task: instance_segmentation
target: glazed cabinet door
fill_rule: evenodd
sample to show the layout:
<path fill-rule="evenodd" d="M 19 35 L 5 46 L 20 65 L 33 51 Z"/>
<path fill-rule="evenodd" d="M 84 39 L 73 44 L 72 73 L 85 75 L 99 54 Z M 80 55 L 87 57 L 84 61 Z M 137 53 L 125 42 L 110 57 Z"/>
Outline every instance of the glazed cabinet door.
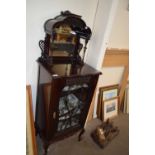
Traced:
<path fill-rule="evenodd" d="M 60 78 L 53 80 L 52 84 L 51 95 L 51 123 L 51 130 L 53 131 L 52 136 L 56 135 L 60 135 L 66 133 L 66 134 L 73 130 L 79 129 L 83 127 L 86 119 L 89 108 L 94 90 L 95 89 L 96 81 L 97 79 L 92 76 L 84 76 L 80 77 L 73 77 L 62 79 L 64 78 Z"/>

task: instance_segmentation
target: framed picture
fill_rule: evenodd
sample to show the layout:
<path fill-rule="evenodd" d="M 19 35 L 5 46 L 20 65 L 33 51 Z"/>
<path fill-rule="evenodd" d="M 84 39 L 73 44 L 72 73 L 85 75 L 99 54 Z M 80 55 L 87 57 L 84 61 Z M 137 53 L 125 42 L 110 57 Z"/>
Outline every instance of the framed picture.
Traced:
<path fill-rule="evenodd" d="M 34 121 L 33 117 L 32 104 L 32 99 L 31 86 L 29 85 L 27 86 L 26 87 L 26 154 L 29 155 L 36 155 L 38 154 L 37 151 L 36 139 L 35 134 Z"/>
<path fill-rule="evenodd" d="M 102 120 L 106 121 L 108 118 L 112 118 L 118 115 L 118 97 L 115 97 L 115 98 L 107 100 L 102 102 L 102 112 L 103 110 L 102 116 Z"/>
<path fill-rule="evenodd" d="M 113 113 L 111 112 L 110 114 L 110 109 L 112 110 L 114 108 L 114 104 L 113 106 L 111 105 L 113 107 L 110 107 L 110 105 L 107 106 L 107 110 L 108 115 L 105 116 L 103 115 L 105 114 L 104 110 L 106 107 L 103 107 L 108 103 L 109 103 L 109 100 L 116 99 L 114 100 L 115 102 L 117 97 L 118 98 L 118 89 L 119 85 L 117 83 L 116 85 L 112 85 L 104 87 L 100 87 L 99 90 L 98 100 L 97 109 L 97 117 L 103 121 L 105 120 L 107 116 Z M 117 100 L 117 107 L 118 105 L 118 99 Z M 115 108 L 118 112 L 118 106 L 117 109 Z M 109 114 L 108 112 L 109 110 Z"/>
<path fill-rule="evenodd" d="M 100 87 L 100 92 L 102 95 L 102 99 L 103 101 L 114 98 L 118 96 L 118 85 L 113 85 L 105 87 Z"/>

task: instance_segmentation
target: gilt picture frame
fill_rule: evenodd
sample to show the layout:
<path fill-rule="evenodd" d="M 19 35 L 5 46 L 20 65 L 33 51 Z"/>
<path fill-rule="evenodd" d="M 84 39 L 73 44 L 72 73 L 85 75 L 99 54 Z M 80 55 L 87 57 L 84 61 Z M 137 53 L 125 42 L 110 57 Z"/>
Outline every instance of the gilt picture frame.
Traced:
<path fill-rule="evenodd" d="M 100 92 L 102 95 L 102 99 L 103 101 L 108 100 L 114 98 L 118 96 L 118 89 L 119 85 L 118 84 L 116 85 L 112 85 L 104 87 L 100 87 Z"/>
<path fill-rule="evenodd" d="M 117 101 L 118 99 L 117 104 L 117 114 L 118 112 L 118 107 L 119 103 L 118 92 L 119 85 L 117 84 L 113 85 L 112 85 L 101 87 L 99 89 L 98 101 L 97 110 L 97 117 L 103 121 L 108 117 L 109 114 L 109 117 L 111 117 L 112 112 L 110 113 L 106 112 L 108 113 L 106 115 L 104 110 L 106 107 L 105 108 L 106 103 L 109 103 L 109 99 L 110 100 L 118 98 Z M 114 111 L 112 116 L 116 114 L 115 113 Z"/>
<path fill-rule="evenodd" d="M 107 121 L 105 120 L 110 119 L 116 117 L 118 114 L 118 105 L 119 97 L 115 97 L 115 98 L 110 99 L 103 102 L 102 103 L 102 112 L 103 110 L 102 116 L 102 120 Z"/>
<path fill-rule="evenodd" d="M 31 87 L 32 86 L 28 85 L 26 87 L 26 154 L 29 155 L 35 155 L 39 154 L 37 152 L 37 147 L 35 133 L 34 120 L 33 116 L 32 103 L 32 96 Z"/>

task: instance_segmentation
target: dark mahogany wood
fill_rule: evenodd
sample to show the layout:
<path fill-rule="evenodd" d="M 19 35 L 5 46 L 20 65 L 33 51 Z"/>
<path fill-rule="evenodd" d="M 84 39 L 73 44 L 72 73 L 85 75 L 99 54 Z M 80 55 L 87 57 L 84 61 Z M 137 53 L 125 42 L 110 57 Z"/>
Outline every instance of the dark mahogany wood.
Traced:
<path fill-rule="evenodd" d="M 80 142 L 81 137 L 85 130 L 84 127 L 89 109 L 100 72 L 96 70 L 90 66 L 84 63 L 84 58 L 87 44 L 91 36 L 91 30 L 82 19 L 81 16 L 73 14 L 69 11 L 64 11 L 58 16 L 52 19 L 47 20 L 44 25 L 45 35 L 45 39 L 39 41 L 39 45 L 42 51 L 41 56 L 37 61 L 39 65 L 37 94 L 36 113 L 35 123 L 36 131 L 40 136 L 44 144 L 45 154 L 47 154 L 48 145 L 58 140 L 60 140 L 73 134 L 78 131 L 82 131 L 79 134 L 78 139 Z M 84 41 L 84 45 L 82 44 L 81 39 Z"/>
<path fill-rule="evenodd" d="M 94 69 L 88 65 L 87 64 L 81 65 L 61 64 L 57 64 L 49 65 L 42 62 L 38 58 L 39 67 L 38 90 L 37 96 L 36 115 L 35 123 L 38 132 L 43 141 L 45 150 L 47 150 L 49 144 L 74 134 L 76 132 L 81 130 L 81 133 L 79 135 L 78 140 L 81 140 L 81 136 L 84 132 L 84 127 L 90 105 L 97 82 L 100 72 Z M 82 98 L 85 98 L 85 102 L 83 110 L 80 116 L 79 117 L 79 125 L 71 127 L 62 131 L 57 131 L 59 118 L 59 103 L 60 97 L 66 93 L 67 92 L 62 93 L 62 89 L 66 86 L 69 85 L 80 84 L 84 84 L 82 83 L 87 83 L 89 87 L 88 89 L 87 87 L 87 94 Z M 77 92 L 77 96 L 78 96 L 82 95 L 79 90 L 74 90 L 73 93 Z M 70 65 L 67 70 L 66 65 L 67 67 L 67 65 Z"/>
<path fill-rule="evenodd" d="M 78 139 L 78 141 L 82 141 L 81 140 L 82 137 L 80 137 L 84 134 L 85 130 L 84 127 L 79 134 Z"/>
<path fill-rule="evenodd" d="M 87 44 L 90 39 L 92 33 L 90 28 L 88 27 L 84 21 L 81 16 L 74 14 L 69 11 L 65 11 L 60 13 L 61 14 L 52 19 L 48 19 L 44 24 L 45 37 L 44 40 L 40 40 L 39 43 L 42 53 L 42 59 L 46 61 L 49 61 L 49 56 L 50 58 L 52 63 L 62 62 L 62 60 L 66 63 L 76 63 L 83 64 L 84 62 L 85 52 L 87 48 Z M 53 54 L 59 52 L 61 51 L 61 55 L 65 50 L 68 54 L 69 55 L 65 57 L 62 55 L 56 56 Z M 84 46 L 81 41 L 82 39 L 84 42 Z M 83 55 L 81 58 L 81 53 Z"/>

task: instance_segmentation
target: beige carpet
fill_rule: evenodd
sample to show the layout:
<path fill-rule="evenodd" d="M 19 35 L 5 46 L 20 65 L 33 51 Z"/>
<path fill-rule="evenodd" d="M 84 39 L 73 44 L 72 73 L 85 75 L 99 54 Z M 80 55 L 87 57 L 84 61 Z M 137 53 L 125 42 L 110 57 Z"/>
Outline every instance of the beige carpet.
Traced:
<path fill-rule="evenodd" d="M 86 127 L 86 131 L 84 135 L 83 134 L 83 138 L 79 143 L 78 138 L 78 133 L 70 137 L 63 140 L 50 145 L 48 151 L 48 155 L 128 155 L 129 153 L 129 115 L 127 114 L 120 114 L 118 117 L 114 118 L 114 124 L 116 127 L 117 125 L 120 130 L 120 131 L 119 135 L 112 140 L 104 149 L 101 149 L 92 139 L 90 135 L 91 131 L 99 124 L 100 124 L 100 120 L 96 119 L 93 120 L 88 123 Z M 42 154 L 42 150 L 40 148 L 40 155 Z"/>

